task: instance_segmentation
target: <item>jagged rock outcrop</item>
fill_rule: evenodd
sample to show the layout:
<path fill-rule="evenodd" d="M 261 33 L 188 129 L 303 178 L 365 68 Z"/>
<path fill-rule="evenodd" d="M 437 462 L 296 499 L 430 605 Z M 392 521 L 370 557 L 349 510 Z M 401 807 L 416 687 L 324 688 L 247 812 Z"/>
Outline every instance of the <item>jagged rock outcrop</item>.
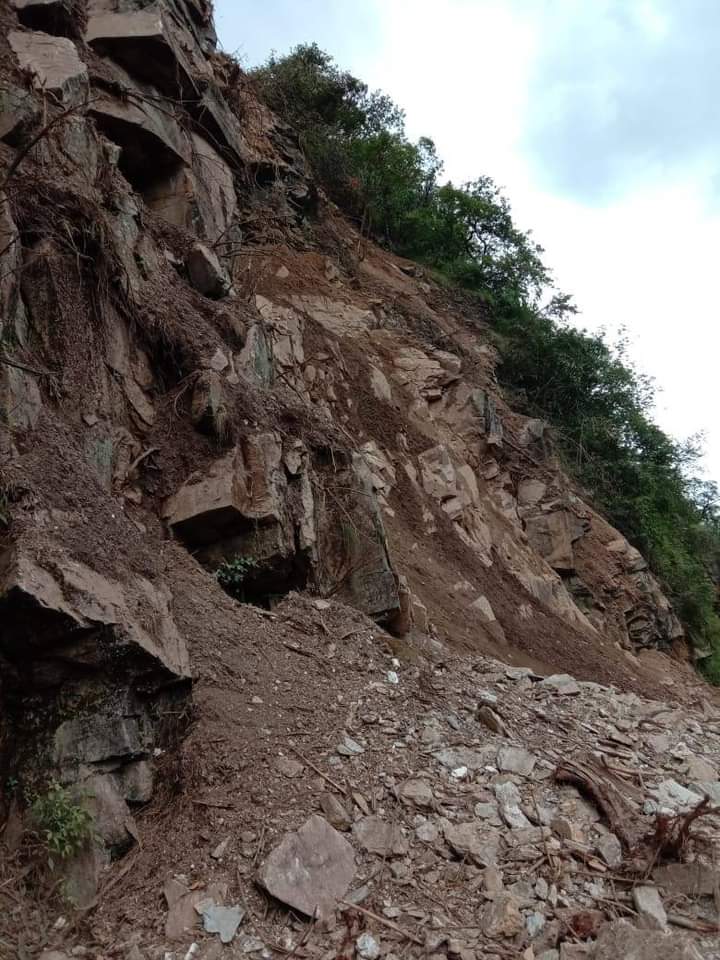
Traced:
<path fill-rule="evenodd" d="M 53 777 L 89 802 L 99 828 L 91 880 L 77 896 L 91 903 L 103 864 L 135 842 L 132 810 L 152 799 L 157 758 L 177 750 L 190 721 L 197 651 L 217 630 L 211 615 L 222 598 L 213 575 L 239 556 L 249 561 L 244 598 L 270 610 L 291 590 L 340 600 L 382 623 L 399 638 L 525 655 L 553 672 L 632 683 L 641 648 L 668 648 L 683 630 L 641 555 L 587 504 L 554 457 L 551 426 L 513 413 L 501 394 L 483 319 L 388 254 L 371 246 L 360 260 L 357 235 L 312 181 L 295 137 L 252 95 L 235 63 L 215 53 L 211 6 L 203 0 L 91 0 L 86 4 L 14 0 L 2 17 L 0 113 L 0 534 L 0 772 L 34 790 Z M 225 615 L 241 630 L 245 614 L 239 604 Z M 464 839 L 446 831 L 446 840 L 457 851 Z M 208 613 L 194 621 L 187 606 Z"/>

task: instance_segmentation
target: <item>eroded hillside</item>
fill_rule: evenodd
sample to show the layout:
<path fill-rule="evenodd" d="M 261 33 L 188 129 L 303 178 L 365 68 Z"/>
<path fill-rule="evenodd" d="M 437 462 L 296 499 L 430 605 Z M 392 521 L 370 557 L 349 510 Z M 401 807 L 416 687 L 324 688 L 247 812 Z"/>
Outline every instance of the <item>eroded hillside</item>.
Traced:
<path fill-rule="evenodd" d="M 245 931 L 227 952 L 374 957 L 372 944 L 355 945 L 363 924 L 391 950 L 470 956 L 537 956 L 594 937 L 615 914 L 643 920 L 647 904 L 620 897 L 605 874 L 621 870 L 630 891 L 658 865 L 649 839 L 657 810 L 685 811 L 717 791 L 718 701 L 688 664 L 681 625 L 642 556 L 583 500 L 554 453 L 552 426 L 512 411 L 495 381 L 496 353 L 477 305 L 361 238 L 312 180 L 295 135 L 258 101 L 236 64 L 216 53 L 211 8 L 204 0 L 13 1 L 1 14 L 0 295 L 2 302 L 0 477 L 0 692 L 5 862 L 11 909 L 0 926 L 7 955 L 35 956 L 42 947 L 79 948 L 81 956 L 183 957 L 195 940 L 202 957 L 217 956 L 218 938 L 199 927 L 202 897 L 242 909 Z M 319 809 L 328 832 L 307 842 L 349 876 L 340 896 L 363 907 L 334 921 L 338 888 L 328 887 L 316 923 L 306 927 L 251 886 L 257 875 L 273 893 L 271 847 Z M 48 882 L 30 806 L 54 785 L 92 812 L 92 838 L 55 863 Z M 615 764 L 627 807 L 600 806 L 603 822 L 578 796 Z M 706 874 L 704 901 L 685 914 L 698 936 L 713 929 Z M 37 903 L 57 879 L 82 912 Z M 708 837 L 673 852 L 706 863 Z M 664 932 L 652 950 L 694 950 Z M 570 756 L 586 775 L 550 778 Z M 564 689 L 539 677 L 569 674 L 583 683 Z M 663 803 L 668 782 L 691 792 Z M 313 915 L 286 890 L 277 900 Z M 334 828 L 352 831 L 355 854 Z M 588 913 L 578 930 L 566 911 Z"/>

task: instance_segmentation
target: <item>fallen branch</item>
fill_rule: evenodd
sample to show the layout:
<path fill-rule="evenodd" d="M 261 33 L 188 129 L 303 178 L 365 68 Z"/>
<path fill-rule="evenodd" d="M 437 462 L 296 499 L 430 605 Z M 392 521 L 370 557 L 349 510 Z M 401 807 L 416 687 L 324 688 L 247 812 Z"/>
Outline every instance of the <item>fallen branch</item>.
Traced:
<path fill-rule="evenodd" d="M 312 769 L 323 779 L 336 790 L 345 796 L 349 795 L 347 789 L 342 787 L 333 780 L 327 775 L 316 765 L 311 761 L 302 755 L 295 747 L 288 745 L 288 748 L 297 755 L 299 759 Z"/>
<path fill-rule="evenodd" d="M 616 779 L 610 771 L 599 766 L 593 761 L 588 759 L 583 762 L 571 760 L 562 761 L 555 771 L 555 778 L 557 782 L 572 784 L 590 797 L 606 818 L 611 829 L 618 837 L 628 852 L 635 847 L 639 838 L 639 826 L 635 812 L 628 800 L 616 783 Z M 629 793 L 630 785 L 620 779 L 620 783 Z"/>
<path fill-rule="evenodd" d="M 369 917 L 379 923 L 401 935 L 406 939 L 422 947 L 426 946 L 424 941 L 392 921 L 356 904 L 346 900 L 340 900 L 340 903 L 348 908 L 356 910 L 364 915 Z"/>

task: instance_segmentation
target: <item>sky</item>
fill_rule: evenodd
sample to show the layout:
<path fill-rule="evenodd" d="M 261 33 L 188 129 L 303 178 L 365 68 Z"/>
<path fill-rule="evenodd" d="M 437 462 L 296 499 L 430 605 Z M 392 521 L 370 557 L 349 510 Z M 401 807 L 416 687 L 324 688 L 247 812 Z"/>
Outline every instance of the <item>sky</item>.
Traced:
<path fill-rule="evenodd" d="M 706 476 L 720 483 L 720 423 L 716 414 L 720 369 L 716 272 L 720 249 L 720 4 L 717 0 L 302 0 L 266 0 L 261 4 L 216 0 L 216 20 L 221 45 L 250 67 L 299 43 L 314 41 L 373 88 L 381 88 L 405 109 L 408 136 L 431 135 L 445 164 L 444 176 L 459 183 L 487 173 L 505 189 L 519 227 L 532 230 L 561 290 L 572 293 L 581 311 L 578 323 L 591 329 L 628 332 L 631 360 L 659 386 L 656 419 L 677 439 L 704 432 Z"/>

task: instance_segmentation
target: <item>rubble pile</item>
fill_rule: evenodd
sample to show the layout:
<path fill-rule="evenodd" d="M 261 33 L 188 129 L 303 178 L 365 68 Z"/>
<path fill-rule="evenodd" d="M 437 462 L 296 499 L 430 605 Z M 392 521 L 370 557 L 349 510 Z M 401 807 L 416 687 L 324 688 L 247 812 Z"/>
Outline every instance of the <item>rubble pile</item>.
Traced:
<path fill-rule="evenodd" d="M 679 619 L 641 554 L 591 506 L 555 456 L 552 425 L 514 412 L 494 375 L 498 357 L 484 311 L 359 235 L 313 180 L 296 136 L 259 100 L 239 65 L 218 50 L 208 0 L 13 0 L 0 6 L 0 904 L 0 956 L 204 960 L 227 956 L 451 958 L 618 956 L 712 956 L 717 924 L 718 697 L 696 674 Z M 38 824 L 35 803 L 61 797 L 60 823 Z M 65 843 L 63 816 L 92 825 L 77 845 Z"/>

